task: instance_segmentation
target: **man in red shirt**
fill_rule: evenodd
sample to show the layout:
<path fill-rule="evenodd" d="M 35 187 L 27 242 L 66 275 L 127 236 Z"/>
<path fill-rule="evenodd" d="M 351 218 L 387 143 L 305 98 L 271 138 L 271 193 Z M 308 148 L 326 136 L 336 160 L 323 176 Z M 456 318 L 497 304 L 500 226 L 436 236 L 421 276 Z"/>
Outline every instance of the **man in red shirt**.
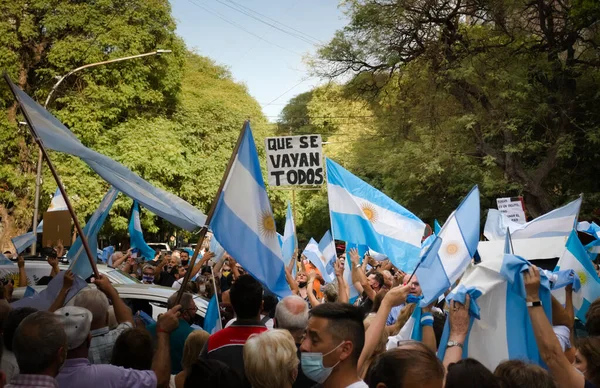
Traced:
<path fill-rule="evenodd" d="M 230 366 L 244 378 L 245 386 L 250 387 L 249 381 L 245 378 L 243 356 L 243 346 L 250 335 L 262 333 L 268 329 L 264 325 L 260 320 L 260 313 L 262 305 L 263 295 L 263 288 L 259 282 L 249 275 L 242 275 L 235 281 L 230 290 L 230 297 L 232 306 L 237 318 L 237 320 L 230 326 L 211 335 L 202 351 L 200 356 L 207 359 L 212 359 L 224 362 Z"/>

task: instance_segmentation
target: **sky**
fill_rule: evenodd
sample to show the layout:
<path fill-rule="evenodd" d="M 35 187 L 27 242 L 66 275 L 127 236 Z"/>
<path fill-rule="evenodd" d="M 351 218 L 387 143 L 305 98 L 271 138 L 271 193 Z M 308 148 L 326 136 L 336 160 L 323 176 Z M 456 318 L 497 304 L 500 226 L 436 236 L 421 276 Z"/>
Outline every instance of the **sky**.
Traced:
<path fill-rule="evenodd" d="M 184 40 L 189 49 L 195 50 L 199 54 L 212 58 L 218 64 L 228 67 L 236 81 L 246 84 L 250 93 L 260 104 L 264 113 L 270 121 L 276 121 L 279 114 L 290 99 L 323 83 L 324 81 L 311 76 L 306 65 L 306 59 L 315 53 L 319 44 L 327 43 L 333 36 L 336 30 L 341 29 L 346 23 L 345 15 L 337 8 L 337 0 L 171 0 L 172 11 L 177 23 L 177 32 Z"/>

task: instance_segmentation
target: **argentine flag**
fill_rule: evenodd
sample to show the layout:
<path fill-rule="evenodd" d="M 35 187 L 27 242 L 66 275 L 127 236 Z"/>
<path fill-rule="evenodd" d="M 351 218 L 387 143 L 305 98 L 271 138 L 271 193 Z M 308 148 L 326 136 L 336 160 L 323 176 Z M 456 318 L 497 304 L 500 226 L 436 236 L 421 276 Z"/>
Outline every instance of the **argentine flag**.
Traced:
<path fill-rule="evenodd" d="M 438 242 L 434 242 L 422 264 L 416 269 L 416 275 L 421 285 L 424 298 L 421 302 L 421 306 L 426 306 L 435 300 L 460 278 L 475 254 L 479 241 L 480 215 L 480 197 L 478 187 L 474 186 L 458 207 L 449 217 L 437 236 Z"/>
<path fill-rule="evenodd" d="M 128 229 L 130 237 L 130 247 L 135 248 L 139 250 L 138 257 L 143 257 L 147 260 L 153 260 L 156 254 L 154 250 L 146 244 L 141 227 L 139 208 L 138 202 L 134 200 L 131 217 Z"/>
<path fill-rule="evenodd" d="M 29 232 L 22 235 L 17 236 L 11 239 L 12 242 L 18 254 L 22 253 L 24 251 L 32 245 L 35 241 L 35 237 L 33 232 Z M 62 194 L 58 188 L 57 188 L 53 197 L 50 205 L 47 211 L 57 211 L 68 210 Z M 38 235 L 43 232 L 43 219 L 38 225 L 37 230 Z"/>
<path fill-rule="evenodd" d="M 215 236 L 226 251 L 246 270 L 272 292 L 281 298 L 291 294 L 286 278 L 281 249 L 279 244 L 273 215 L 262 176 L 255 144 L 249 123 L 245 123 L 240 145 L 218 201 L 210 226 Z"/>
<path fill-rule="evenodd" d="M 561 258 L 560 258 L 554 271 L 573 270 L 578 277 L 581 285 L 580 289 L 576 291 L 574 286 L 573 299 L 573 305 L 576 317 L 585 323 L 585 316 L 591 303 L 595 300 L 600 297 L 600 281 L 594 266 L 587 253 L 577 236 L 576 232 L 572 231 L 567 241 L 565 250 Z"/>
<path fill-rule="evenodd" d="M 286 219 L 284 233 L 282 237 L 282 257 L 284 265 L 288 265 L 296 249 L 296 240 L 295 225 L 294 221 L 293 214 L 289 201 L 288 200 L 286 215 Z"/>
<path fill-rule="evenodd" d="M 543 365 L 538 349 L 527 308 L 523 274 L 531 264 L 526 260 L 510 254 L 505 254 L 503 259 L 486 260 L 477 265 L 471 265 L 464 274 L 459 285 L 446 297 L 447 301 L 456 300 L 464 304 L 468 293 L 471 298 L 470 313 L 471 321 L 463 351 L 463 358 L 475 358 L 492 371 L 500 362 L 507 360 L 519 359 Z M 539 292 L 545 314 L 551 322 L 550 280 L 541 271 L 541 284 Z M 438 358 L 443 359 L 449 337 L 449 321 L 447 319 L 438 352 Z"/>
<path fill-rule="evenodd" d="M 318 247 L 326 261 L 325 270 L 331 279 L 335 278 L 335 269 L 334 265 L 337 258 L 336 254 L 335 241 L 334 241 L 330 231 L 328 230 L 323 236 L 319 242 Z"/>
<path fill-rule="evenodd" d="M 591 235 L 596 239 L 600 239 L 600 226 L 598 225 L 594 222 L 590 223 L 587 221 L 582 221 L 584 222 L 579 222 L 577 226 L 577 231 L 583 232 Z"/>
<path fill-rule="evenodd" d="M 209 250 L 214 253 L 215 257 L 213 259 L 215 263 L 219 261 L 224 256 L 225 252 L 224 248 L 220 245 L 218 241 L 213 234 L 211 238 L 209 246 Z"/>
<path fill-rule="evenodd" d="M 396 267 L 406 272 L 411 271 L 415 268 L 420 256 L 421 240 L 424 234 L 425 224 L 416 216 L 381 192 L 377 190 L 349 172 L 330 159 L 326 159 L 328 196 L 332 231 L 335 238 L 362 245 L 366 245 L 370 248 L 387 256 Z"/>
<path fill-rule="evenodd" d="M 331 282 L 332 280 L 326 269 L 327 262 L 324 257 L 322 253 L 319 249 L 317 242 L 311 237 L 302 254 L 315 266 L 320 273 L 323 278 L 326 282 Z"/>
<path fill-rule="evenodd" d="M 114 202 L 119 192 L 118 190 L 111 186 L 109 190 L 105 195 L 98 208 L 94 213 L 83 229 L 83 232 L 87 239 L 90 249 L 92 253 L 97 251 L 97 235 L 105 221 Z M 87 279 L 93 272 L 92 268 L 82 243 L 81 238 L 79 235 L 66 255 L 70 263 L 70 268 L 74 274 L 79 276 L 83 279 Z"/>
<path fill-rule="evenodd" d="M 505 238 L 507 227 L 510 231 L 512 239 L 518 239 L 564 236 L 567 237 L 575 226 L 582 201 L 581 197 L 562 207 L 554 210 L 524 224 L 519 224 L 512 221 L 495 209 L 489 209 L 488 215 L 484 229 L 484 235 L 489 241 L 497 240 L 501 240 Z"/>
<path fill-rule="evenodd" d="M 207 308 L 206 315 L 204 320 L 203 329 L 211 335 L 222 329 L 222 324 L 220 318 L 219 306 L 216 294 L 216 292 L 211 299 Z"/>

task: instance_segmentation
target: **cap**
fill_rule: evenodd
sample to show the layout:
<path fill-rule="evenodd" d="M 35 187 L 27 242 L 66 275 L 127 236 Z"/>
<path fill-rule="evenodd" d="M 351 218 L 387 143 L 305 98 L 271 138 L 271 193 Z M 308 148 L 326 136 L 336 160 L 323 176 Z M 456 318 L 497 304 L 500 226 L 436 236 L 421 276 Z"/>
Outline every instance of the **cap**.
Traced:
<path fill-rule="evenodd" d="M 68 350 L 74 349 L 80 346 L 87 339 L 90 332 L 92 317 L 91 312 L 85 308 L 73 306 L 66 306 L 55 311 L 55 314 L 59 316 L 66 332 L 68 345 Z"/>

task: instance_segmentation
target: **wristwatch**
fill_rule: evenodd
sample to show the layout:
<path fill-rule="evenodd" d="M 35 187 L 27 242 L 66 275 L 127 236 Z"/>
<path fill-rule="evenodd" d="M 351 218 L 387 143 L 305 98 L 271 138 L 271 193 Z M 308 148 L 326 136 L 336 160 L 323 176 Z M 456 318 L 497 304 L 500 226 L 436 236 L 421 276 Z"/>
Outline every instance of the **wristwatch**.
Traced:
<path fill-rule="evenodd" d="M 526 303 L 527 307 L 535 307 L 542 306 L 542 302 L 538 300 L 539 301 L 528 302 Z"/>
<path fill-rule="evenodd" d="M 450 341 L 447 342 L 447 346 L 446 347 L 448 348 L 456 346 L 461 347 L 459 348 L 463 349 L 463 345 L 462 343 L 450 340 Z"/>

